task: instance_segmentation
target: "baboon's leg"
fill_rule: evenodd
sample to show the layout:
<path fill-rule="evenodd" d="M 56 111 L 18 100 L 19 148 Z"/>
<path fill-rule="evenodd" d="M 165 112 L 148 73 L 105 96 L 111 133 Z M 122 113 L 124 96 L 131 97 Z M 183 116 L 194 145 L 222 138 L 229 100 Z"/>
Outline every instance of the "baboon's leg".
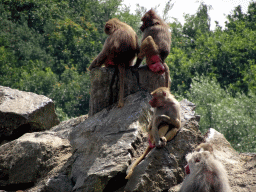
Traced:
<path fill-rule="evenodd" d="M 176 135 L 179 129 L 177 128 L 173 128 L 166 134 L 165 138 L 166 136 L 167 141 L 171 141 Z"/>
<path fill-rule="evenodd" d="M 169 126 L 167 125 L 163 126 L 162 125 L 160 129 L 159 130 L 159 135 L 160 137 L 165 136 L 169 128 Z"/>

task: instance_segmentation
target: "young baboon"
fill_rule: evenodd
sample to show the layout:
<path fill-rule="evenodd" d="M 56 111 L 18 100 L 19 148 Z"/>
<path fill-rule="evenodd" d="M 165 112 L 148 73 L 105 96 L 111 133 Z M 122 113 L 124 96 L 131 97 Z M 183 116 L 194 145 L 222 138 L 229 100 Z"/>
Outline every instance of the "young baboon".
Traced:
<path fill-rule="evenodd" d="M 156 73 L 161 75 L 161 74 L 165 73 L 165 86 L 169 88 L 170 86 L 170 79 L 169 68 L 166 63 L 162 63 L 158 53 L 158 47 L 155 43 L 152 37 L 153 36 L 147 36 L 143 41 L 141 45 L 140 52 L 138 55 L 137 60 L 137 62 L 140 58 L 142 60 L 146 55 L 146 61 L 147 65 L 152 72 Z M 135 63 L 135 67 L 137 67 L 136 65 Z"/>
<path fill-rule="evenodd" d="M 150 105 L 155 108 L 153 116 L 151 121 L 148 127 L 149 133 L 148 140 L 149 144 L 144 153 L 134 162 L 127 175 L 126 180 L 130 178 L 132 174 L 134 169 L 145 157 L 156 145 L 157 148 L 164 147 L 168 141 L 172 140 L 177 133 L 180 129 L 181 125 L 180 116 L 180 105 L 179 103 L 170 92 L 168 88 L 164 87 L 160 87 L 151 93 L 153 97 L 149 102 Z"/>
<path fill-rule="evenodd" d="M 88 69 L 91 70 L 96 67 L 100 67 L 104 64 L 106 67 L 113 66 L 118 66 L 119 71 L 120 75 L 120 81 L 119 98 L 118 107 L 123 107 L 124 103 L 123 99 L 124 95 L 124 84 L 125 68 L 131 66 L 134 59 L 136 55 L 139 51 L 138 39 L 136 34 L 134 30 L 130 26 L 123 22 L 122 22 L 116 18 L 113 18 L 106 22 L 105 27 L 105 34 L 109 35 L 105 42 L 102 50 L 96 58 L 95 58 Z"/>
<path fill-rule="evenodd" d="M 143 48 L 146 47 L 152 47 L 154 51 L 150 54 L 146 54 L 146 55 L 142 53 L 137 59 L 135 66 L 135 67 L 139 67 L 139 66 L 145 55 L 147 60 L 147 64 L 152 71 L 156 73 L 161 73 L 164 69 L 166 73 L 165 78 L 168 74 L 168 78 L 166 78 L 166 83 L 167 81 L 166 86 L 169 86 L 169 70 L 168 66 L 165 64 L 165 60 L 168 55 L 170 51 L 171 41 L 171 32 L 169 31 L 169 27 L 167 23 L 166 23 L 156 14 L 154 10 L 152 10 L 152 9 L 145 13 L 145 14 L 141 19 L 143 23 L 141 27 L 140 28 L 143 33 L 142 43 L 141 50 L 143 53 Z M 150 35 L 152 39 L 147 39 Z M 154 63 L 155 67 L 151 66 Z"/>
<path fill-rule="evenodd" d="M 190 153 L 185 157 L 188 163 L 185 168 L 186 173 L 187 175 L 180 188 L 180 192 L 231 192 L 231 188 L 230 188 L 227 175 L 224 167 L 215 157 L 213 153 L 213 149 L 211 145 L 205 143 L 199 145 L 194 152 Z"/>

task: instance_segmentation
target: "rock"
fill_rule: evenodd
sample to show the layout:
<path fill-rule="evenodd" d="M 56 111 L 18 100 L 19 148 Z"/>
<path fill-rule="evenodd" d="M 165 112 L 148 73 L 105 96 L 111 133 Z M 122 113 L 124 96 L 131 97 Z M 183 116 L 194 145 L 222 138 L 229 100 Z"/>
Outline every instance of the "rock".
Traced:
<path fill-rule="evenodd" d="M 62 163 L 62 159 L 58 159 L 68 154 L 67 158 L 71 157 L 71 149 L 68 141 L 60 138 L 53 132 L 48 131 L 46 132 L 37 132 L 24 134 L 23 136 L 11 142 L 5 144 L 0 147 L 0 170 L 1 174 L 0 181 L 0 186 L 7 186 L 18 184 L 23 184 L 36 183 L 38 179 L 46 176 L 50 170 Z"/>
<path fill-rule="evenodd" d="M 254 192 L 256 189 L 256 154 L 252 155 L 246 154 L 239 155 L 239 153 L 234 150 L 230 144 L 223 135 L 211 127 L 205 135 L 205 142 L 213 144 L 213 151 L 215 156 L 225 167 L 229 178 L 229 182 L 233 192 Z M 180 187 L 182 184 L 169 188 L 169 192 L 178 192 Z"/>
<path fill-rule="evenodd" d="M 138 92 L 133 95 L 128 96 L 125 100 L 125 106 L 122 108 L 115 107 L 110 110 L 105 109 L 91 117 L 73 129 L 70 135 L 70 140 L 76 159 L 73 164 L 71 175 L 73 181 L 75 185 L 73 190 L 78 191 L 103 191 L 103 188 L 110 187 L 106 185 L 117 177 L 121 178 L 121 182 L 116 182 L 116 185 L 124 182 L 125 172 L 129 162 L 130 156 L 129 151 L 133 149 L 131 145 L 136 139 L 138 140 L 142 139 L 139 129 L 145 126 L 150 117 L 149 110 L 149 106 L 148 102 L 151 96 L 146 92 Z M 114 191 L 112 189 L 107 191 Z"/>
<path fill-rule="evenodd" d="M 162 149 L 153 149 L 143 161 L 136 167 L 130 180 L 125 180 L 126 172 L 135 159 L 140 156 L 148 145 L 146 127 L 151 119 L 153 110 L 148 103 L 151 97 L 148 92 L 140 91 L 125 98 L 125 105 L 122 109 L 114 105 L 110 108 L 106 108 L 90 117 L 86 115 L 63 122 L 49 130 L 25 134 L 17 139 L 0 146 L 0 190 L 13 191 L 22 190 L 28 192 L 70 192 L 111 191 L 115 192 L 132 191 L 161 191 L 177 192 L 181 186 L 184 176 L 185 155 L 192 151 L 196 146 L 204 140 L 214 144 L 214 152 L 216 156 L 226 167 L 231 185 L 233 191 L 255 191 L 256 175 L 255 168 L 256 154 L 238 154 L 225 139 L 223 135 L 212 129 L 203 138 L 198 130 L 198 123 L 201 118 L 194 113 L 195 105 L 187 100 L 181 100 L 182 128 L 175 138 Z"/>
<path fill-rule="evenodd" d="M 27 92 L 17 90 L 6 87 L 0 86 L 0 144 L 16 139 L 21 136 L 25 133 L 50 129 L 52 127 L 60 123 L 55 112 L 54 105 L 53 101 L 45 96 Z"/>
<path fill-rule="evenodd" d="M 183 181 L 184 175 L 184 167 L 186 163 L 184 158 L 187 153 L 191 151 L 196 146 L 203 141 L 203 138 L 198 130 L 198 122 L 200 118 L 194 115 L 194 111 L 195 105 L 187 100 L 180 101 L 182 117 L 181 118 L 182 124 L 182 128 L 175 138 L 171 141 L 167 143 L 167 146 L 162 149 L 158 149 L 154 148 L 148 155 L 134 170 L 133 174 L 124 188 L 126 192 L 135 191 L 154 191 L 159 192 L 170 189 L 172 186 L 176 186 L 178 184 Z"/>
<path fill-rule="evenodd" d="M 51 178 L 48 180 L 43 190 L 41 191 L 54 192 L 71 192 L 73 187 L 71 180 L 69 179 L 67 175 L 58 175 L 58 176 Z"/>
<path fill-rule="evenodd" d="M 0 186 L 6 190 L 24 190 L 31 187 L 30 192 L 41 191 L 53 191 L 66 192 L 71 191 L 73 186 L 68 175 L 71 170 L 72 160 L 73 162 L 71 148 L 68 138 L 73 127 L 86 120 L 88 116 L 87 115 L 69 120 L 61 123 L 50 130 L 46 131 L 30 133 L 25 134 L 21 137 L 13 141 L 0 146 Z"/>
<path fill-rule="evenodd" d="M 256 168 L 255 159 L 254 162 L 254 166 L 253 163 L 253 158 L 255 158 L 256 154 L 250 157 L 246 160 L 240 157 L 242 156 L 237 152 L 235 151 L 230 144 L 223 135 L 214 129 L 211 128 L 206 135 L 206 142 L 214 144 L 213 145 L 215 157 L 222 162 L 226 169 L 229 177 L 230 186 L 231 186 L 233 192 L 252 192 L 256 190 Z"/>
<path fill-rule="evenodd" d="M 130 163 L 133 156 L 138 156 L 144 150 L 147 145 L 147 138 L 146 127 L 151 119 L 152 109 L 148 103 L 151 97 L 149 93 L 141 91 L 129 96 L 125 99 L 125 106 L 120 109 L 116 107 L 109 110 L 105 109 L 91 117 L 73 129 L 70 135 L 70 141 L 76 158 L 73 164 L 71 174 L 72 180 L 75 184 L 73 190 L 78 192 L 103 191 L 115 191 L 125 186 L 126 182 L 125 178 L 127 168 Z M 187 151 L 191 151 L 202 139 L 199 132 L 195 130 L 195 123 L 198 129 L 198 118 L 194 116 L 194 111 L 195 105 L 185 100 L 181 102 L 182 108 L 182 124 L 187 127 L 179 133 L 172 144 L 168 144 L 169 148 L 165 148 L 161 150 L 154 150 L 144 162 L 146 168 L 136 170 L 138 173 L 126 184 L 126 190 L 131 191 L 138 189 L 144 191 L 150 188 L 153 190 L 167 189 L 181 181 L 183 176 L 182 169 L 178 167 L 184 164 L 182 162 Z M 145 180 L 139 179 L 136 177 L 144 174 L 144 171 L 153 178 L 148 180 L 149 175 Z M 162 160 L 154 161 L 157 157 Z M 186 129 L 192 125 L 192 129 Z M 158 175 L 154 173 L 157 170 Z M 160 162 L 164 161 L 164 165 Z"/>
<path fill-rule="evenodd" d="M 102 68 L 96 68 L 91 71 L 91 91 L 89 109 L 89 116 L 91 116 L 102 110 L 106 108 L 110 109 L 112 104 L 116 103 L 118 101 L 119 83 L 119 73 L 118 69 L 101 67 Z M 138 69 L 138 74 L 139 76 L 140 88 L 136 77 L 136 73 L 129 69 L 126 70 L 125 85 L 124 98 L 131 94 L 135 93 L 141 89 L 145 91 L 151 92 L 157 88 L 165 85 L 164 74 L 160 75 L 156 74 L 149 70 L 147 66 L 143 66 Z"/>

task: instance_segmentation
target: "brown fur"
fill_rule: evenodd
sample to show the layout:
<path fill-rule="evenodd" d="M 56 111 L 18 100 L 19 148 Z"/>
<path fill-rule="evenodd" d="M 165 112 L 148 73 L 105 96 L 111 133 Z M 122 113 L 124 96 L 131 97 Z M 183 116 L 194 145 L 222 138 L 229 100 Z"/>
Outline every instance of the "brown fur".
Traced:
<path fill-rule="evenodd" d="M 168 88 L 164 87 L 160 87 L 150 94 L 154 97 L 149 102 L 151 106 L 155 108 L 153 116 L 151 121 L 148 127 L 149 132 L 148 133 L 150 142 L 158 147 L 162 147 L 166 145 L 167 141 L 171 141 L 175 137 L 181 126 L 180 117 L 180 105 L 179 103 L 170 92 Z M 151 151 L 152 147 L 148 146 L 143 155 L 136 160 L 133 164 L 128 173 L 125 179 L 129 179 L 131 176 L 135 167 L 144 159 L 147 154 Z"/>
<path fill-rule="evenodd" d="M 139 51 L 139 48 L 137 36 L 134 30 L 127 24 L 122 22 L 116 18 L 114 18 L 107 21 L 104 29 L 106 34 L 109 35 L 105 42 L 102 50 L 96 58 L 95 58 L 88 69 L 91 70 L 96 67 L 100 67 L 104 64 L 106 67 L 113 66 L 118 66 L 119 71 L 120 75 L 120 81 L 119 100 L 118 107 L 123 107 L 124 103 L 123 99 L 124 95 L 124 84 L 125 68 L 131 66 L 134 59 L 136 55 Z"/>
<path fill-rule="evenodd" d="M 202 151 L 208 151 L 213 154 L 213 148 L 212 144 L 208 143 L 202 143 L 198 145 L 195 149 L 195 151 L 199 152 Z"/>
<path fill-rule="evenodd" d="M 180 115 L 181 117 L 180 110 L 180 105 L 179 103 L 170 92 L 168 88 L 164 87 L 160 87 L 151 93 L 153 97 L 149 102 L 150 105 L 155 108 L 154 111 L 153 117 L 150 125 L 148 129 L 152 131 L 152 134 L 156 147 L 163 147 L 165 144 L 161 141 L 159 136 L 158 129 L 159 125 L 164 122 L 168 124 L 173 126 L 173 129 L 177 129 L 177 132 L 180 128 L 181 126 Z"/>
<path fill-rule="evenodd" d="M 146 62 L 148 66 L 151 65 L 152 65 L 151 56 L 154 55 L 159 55 L 158 48 L 158 47 L 154 41 L 152 37 L 153 36 L 147 36 L 143 41 L 141 45 L 140 52 L 138 55 L 137 60 L 137 61 L 141 60 L 142 61 L 145 56 L 146 58 Z M 165 70 L 165 86 L 169 88 L 170 88 L 170 77 L 169 68 L 167 64 L 165 63 L 160 63 L 164 66 Z M 136 64 L 135 65 L 136 67 Z"/>
<path fill-rule="evenodd" d="M 152 56 L 151 51 L 147 53 L 143 54 L 143 47 L 151 47 L 147 49 L 152 48 L 153 52 L 158 54 L 161 60 L 161 62 L 164 66 L 166 70 L 166 72 L 165 76 L 167 77 L 168 74 L 168 78 L 166 78 L 166 87 L 170 87 L 169 83 L 170 81 L 169 73 L 169 69 L 167 65 L 165 64 L 165 60 L 169 53 L 170 53 L 171 39 L 171 33 L 169 30 L 169 26 L 156 14 L 154 10 L 153 11 L 152 9 L 145 13 L 145 14 L 142 18 L 143 23 L 141 27 L 140 28 L 143 33 L 143 35 L 141 49 L 142 54 L 139 55 L 136 62 L 135 67 L 139 67 L 140 64 L 146 55 L 147 65 L 150 64 L 150 56 Z M 153 41 L 143 41 L 150 36 L 151 36 Z"/>

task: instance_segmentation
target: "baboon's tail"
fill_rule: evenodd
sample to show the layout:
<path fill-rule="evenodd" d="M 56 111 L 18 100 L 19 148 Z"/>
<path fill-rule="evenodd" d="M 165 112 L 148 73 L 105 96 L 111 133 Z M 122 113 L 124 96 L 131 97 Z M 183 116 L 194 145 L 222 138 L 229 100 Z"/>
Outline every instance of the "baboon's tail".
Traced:
<path fill-rule="evenodd" d="M 125 178 L 126 179 L 130 179 L 131 176 L 135 167 L 140 163 L 151 150 L 152 148 L 149 146 L 148 146 L 143 154 L 134 162 L 127 175 Z"/>

